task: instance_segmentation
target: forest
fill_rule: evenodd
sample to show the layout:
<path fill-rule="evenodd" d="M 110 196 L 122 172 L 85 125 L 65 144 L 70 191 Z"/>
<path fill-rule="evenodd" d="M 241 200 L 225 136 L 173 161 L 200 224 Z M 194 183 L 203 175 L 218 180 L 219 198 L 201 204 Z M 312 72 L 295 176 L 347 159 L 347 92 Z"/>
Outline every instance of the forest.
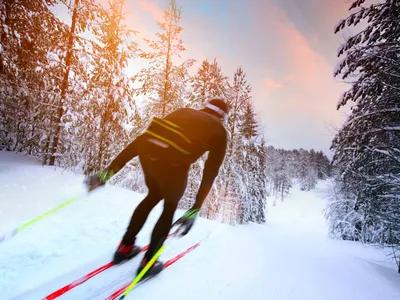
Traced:
<path fill-rule="evenodd" d="M 224 98 L 232 107 L 225 126 L 229 135 L 227 155 L 216 183 L 201 214 L 205 217 L 231 223 L 265 222 L 267 210 L 267 197 L 271 195 L 282 201 L 289 192 L 294 180 L 301 182 L 302 189 L 311 190 L 319 179 L 326 178 L 330 174 L 329 159 L 321 152 L 301 149 L 288 151 L 274 148 L 268 145 L 253 105 L 252 88 L 247 79 L 245 71 L 239 65 L 232 76 L 226 75 L 216 59 L 201 61 L 198 70 L 193 69 L 196 58 L 180 61 L 180 54 L 185 48 L 181 35 L 183 28 L 181 22 L 183 10 L 174 0 L 168 1 L 161 21 L 157 23 L 159 31 L 141 41 L 135 39 L 134 32 L 124 25 L 123 0 L 111 0 L 107 9 L 92 0 L 58 1 L 43 1 L 36 0 L 28 2 L 8 1 L 1 3 L 1 41 L 0 56 L 1 88 L 0 149 L 24 153 L 38 157 L 44 165 L 57 166 L 86 174 L 90 174 L 104 168 L 130 141 L 143 132 L 153 116 L 161 117 L 180 107 L 202 108 L 211 98 Z M 134 160 L 112 179 L 114 184 L 138 191 L 146 192 L 138 160 Z M 191 167 L 188 189 L 179 207 L 188 208 L 193 204 L 200 180 L 206 155 Z M 139 58 L 145 59 L 148 65 L 132 76 L 128 76 L 126 70 L 129 60 Z M 70 25 L 59 20 L 50 9 L 55 5 L 66 5 L 71 19 Z M 146 42 L 150 51 L 144 52 L 141 42 Z"/>
<path fill-rule="evenodd" d="M 255 110 L 251 87 L 245 70 L 239 64 L 233 74 L 226 74 L 217 60 L 212 57 L 199 62 L 195 58 L 182 60 L 181 55 L 187 49 L 181 37 L 183 8 L 174 0 L 166 1 L 162 19 L 157 21 L 158 31 L 144 38 L 138 38 L 134 28 L 127 28 L 124 21 L 124 0 L 111 0 L 106 8 L 94 0 L 33 0 L 29 1 L 1 1 L 0 6 L 0 150 L 20 152 L 37 157 L 43 165 L 60 167 L 86 174 L 91 174 L 105 167 L 123 148 L 146 128 L 152 117 L 161 117 L 180 107 L 202 108 L 211 98 L 222 98 L 229 102 L 231 111 L 225 123 L 229 138 L 227 155 L 217 180 L 201 213 L 203 217 L 231 224 L 264 223 L 267 218 L 267 199 L 271 199 L 271 206 L 285 198 L 294 184 L 299 184 L 302 190 L 314 189 L 318 180 L 330 179 L 332 183 L 325 211 L 331 237 L 392 246 L 395 254 L 400 244 L 400 56 L 399 1 L 389 0 L 367 5 L 364 0 L 350 1 L 348 17 L 337 23 L 334 33 L 339 34 L 349 28 L 356 28 L 356 33 L 345 39 L 338 49 L 338 63 L 333 76 L 349 84 L 350 88 L 338 99 L 337 110 L 351 106 L 351 113 L 336 133 L 331 146 L 334 155 L 331 161 L 322 151 L 299 149 L 277 149 L 268 144 L 268 137 Z M 113 184 L 141 192 L 146 191 L 138 162 L 135 158 L 112 180 Z M 202 158 L 191 167 L 189 184 L 180 207 L 188 208 L 193 204 L 206 157 Z M 132 76 L 125 72 L 129 63 L 138 59 L 146 60 L 147 65 Z M 63 5 L 71 18 L 67 24 L 55 16 L 53 7 Z"/>
<path fill-rule="evenodd" d="M 325 214 L 329 223 L 330 233 L 332 237 L 348 240 L 354 240 L 366 243 L 393 247 L 393 254 L 399 251 L 400 237 L 400 93 L 400 58 L 399 54 L 400 42 L 400 28 L 398 24 L 398 17 L 400 13 L 400 2 L 389 0 L 367 5 L 365 0 L 352 1 L 349 8 L 350 14 L 346 19 L 341 20 L 335 28 L 335 33 L 339 34 L 347 28 L 355 28 L 357 33 L 346 39 L 338 49 L 339 62 L 333 75 L 350 84 L 350 88 L 344 92 L 337 105 L 338 110 L 347 105 L 351 107 L 351 113 L 346 121 L 339 129 L 332 143 L 332 148 L 335 152 L 332 163 L 333 171 L 333 182 Z M 400 271 L 400 262 L 396 261 L 398 266 Z"/>

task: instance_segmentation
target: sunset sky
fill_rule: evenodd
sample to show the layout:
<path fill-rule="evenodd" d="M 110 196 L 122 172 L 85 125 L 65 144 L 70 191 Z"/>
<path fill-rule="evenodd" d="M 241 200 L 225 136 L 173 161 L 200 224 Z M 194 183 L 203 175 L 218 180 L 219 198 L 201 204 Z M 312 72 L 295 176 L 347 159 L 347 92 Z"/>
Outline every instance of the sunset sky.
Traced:
<path fill-rule="evenodd" d="M 349 0 L 176 0 L 183 10 L 182 24 L 184 31 L 182 37 L 186 50 L 183 58 L 193 58 L 198 61 L 192 69 L 193 74 L 204 59 L 217 59 L 226 75 L 232 78 L 235 69 L 239 66 L 243 68 L 253 89 L 252 93 L 254 105 L 260 117 L 268 143 L 276 147 L 289 149 L 298 148 L 321 150 L 329 154 L 330 143 L 334 134 L 334 126 L 340 126 L 344 119 L 345 111 L 336 111 L 336 104 L 340 95 L 348 86 L 340 82 L 340 78 L 333 78 L 333 69 L 339 60 L 336 56 L 337 49 L 343 37 L 333 33 L 333 29 L 340 19 L 348 15 Z M 153 38 L 158 29 L 155 21 L 162 17 L 162 12 L 167 2 L 166 0 L 128 0 L 124 9 L 126 22 L 130 28 L 140 32 L 134 39 L 139 42 L 143 37 Z M 134 73 L 145 65 L 141 62 L 134 59 L 130 65 L 130 71 Z M 60 17 L 64 14 L 62 10 L 58 10 Z M 106 0 L 97 0 L 106 5 Z"/>

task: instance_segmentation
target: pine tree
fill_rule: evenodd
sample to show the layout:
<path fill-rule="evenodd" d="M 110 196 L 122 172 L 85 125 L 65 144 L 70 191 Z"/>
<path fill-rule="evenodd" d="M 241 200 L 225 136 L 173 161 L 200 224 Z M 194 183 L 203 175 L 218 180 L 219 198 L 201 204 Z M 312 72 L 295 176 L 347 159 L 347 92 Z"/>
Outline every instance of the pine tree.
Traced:
<path fill-rule="evenodd" d="M 57 41 L 65 39 L 66 27 L 48 9 L 57 2 L 53 1 L 1 1 L 0 6 L 0 37 L 1 41 L 0 48 L 0 80 L 2 88 L 0 92 L 0 104 L 1 108 L 0 123 L 0 148 L 16 151 L 25 151 L 30 154 L 40 155 L 44 137 L 48 134 L 48 121 L 52 113 L 52 100 L 59 84 L 58 78 L 59 62 L 56 67 L 52 56 L 57 48 Z"/>
<path fill-rule="evenodd" d="M 266 205 L 266 192 L 265 167 L 265 160 L 263 148 L 257 140 L 258 136 L 262 140 L 262 134 L 259 134 L 257 118 L 250 100 L 244 104 L 243 116 L 239 125 L 239 129 L 242 140 L 239 153 L 242 153 L 242 157 L 237 160 L 243 163 L 243 176 L 245 189 L 245 193 L 243 201 L 243 206 L 245 210 L 249 211 L 247 219 L 241 220 L 245 222 L 250 221 L 258 223 L 262 223 L 266 221 L 265 213 Z"/>
<path fill-rule="evenodd" d="M 243 199 L 245 209 L 249 211 L 247 219 L 242 220 L 243 222 L 252 221 L 250 222 L 262 223 L 266 221 L 266 217 L 265 213 L 266 209 L 266 191 L 265 168 L 265 160 L 262 147 L 254 142 L 252 142 L 244 146 L 243 153 L 245 154 L 244 159 L 243 177 L 245 181 L 244 183 L 246 191 L 245 195 L 245 199 Z"/>
<path fill-rule="evenodd" d="M 157 39 L 153 40 L 145 39 L 152 52 L 142 52 L 139 56 L 148 61 L 149 67 L 142 70 L 137 76 L 136 80 L 142 83 L 142 87 L 138 89 L 138 94 L 147 95 L 149 96 L 151 110 L 148 114 L 150 118 L 153 115 L 164 116 L 171 111 L 183 106 L 184 95 L 186 83 L 189 79 L 188 68 L 193 65 L 194 60 L 190 59 L 178 64 L 174 61 L 179 57 L 181 52 L 185 51 L 182 40 L 180 36 L 183 30 L 182 26 L 179 23 L 182 17 L 182 9 L 178 7 L 175 0 L 169 0 L 167 8 L 165 9 L 162 22 L 156 22 L 161 31 L 156 33 Z"/>
<path fill-rule="evenodd" d="M 247 82 L 246 75 L 241 67 L 238 67 L 234 74 L 233 82 L 230 88 L 228 100 L 230 107 L 230 114 L 227 121 L 226 125 L 229 137 L 229 140 L 227 152 L 227 157 L 232 157 L 235 153 L 240 145 L 242 140 L 240 129 L 240 121 L 242 116 L 244 112 L 243 108 L 244 108 L 247 102 L 251 100 L 251 86 Z M 229 174 L 229 172 L 231 164 L 228 165 L 227 173 Z"/>
<path fill-rule="evenodd" d="M 259 194 L 258 192 L 256 206 L 254 212 L 255 218 L 257 223 L 262 223 L 266 222 L 267 209 L 267 205 L 268 189 L 267 190 L 268 181 L 266 169 L 267 169 L 266 143 L 265 138 L 262 136 L 260 144 L 257 146 L 258 166 L 256 171 L 257 173 L 257 181 L 256 185 L 258 188 Z"/>
<path fill-rule="evenodd" d="M 49 146 L 51 140 L 51 145 L 49 148 L 49 155 L 46 159 L 50 165 L 54 165 L 56 157 L 61 155 L 61 153 L 65 151 L 65 145 L 60 144 L 65 126 L 65 120 L 62 118 L 67 114 L 69 109 L 73 109 L 73 97 L 69 97 L 70 90 L 74 91 L 76 90 L 70 88 L 75 84 L 71 82 L 76 73 L 72 71 L 76 57 L 73 53 L 77 50 L 79 39 L 77 35 L 91 29 L 96 34 L 95 21 L 102 16 L 103 11 L 100 6 L 95 3 L 95 0 L 74 0 L 72 6 L 67 4 L 67 6 L 72 16 L 71 26 L 68 34 L 67 41 L 68 39 L 65 57 L 63 60 L 64 71 L 63 72 L 61 88 L 57 103 L 57 111 L 53 123 L 54 129 L 49 138 Z"/>
<path fill-rule="evenodd" d="M 252 103 L 250 101 L 246 103 L 245 102 L 245 106 L 242 121 L 239 126 L 240 130 L 240 134 L 248 141 L 252 140 L 252 139 L 258 135 L 258 124 L 256 120 L 256 117 Z"/>
<path fill-rule="evenodd" d="M 187 105 L 195 109 L 200 109 L 204 107 L 208 101 L 214 98 L 219 98 L 226 94 L 228 87 L 227 76 L 224 75 L 221 68 L 215 58 L 212 64 L 205 59 L 197 72 L 190 80 L 191 85 L 193 89 L 193 93 L 189 97 L 189 102 Z M 191 179 L 188 183 L 188 186 L 185 194 L 182 200 L 179 204 L 179 207 L 183 209 L 188 209 L 193 205 L 202 176 L 203 167 L 207 156 L 205 155 L 192 165 L 189 175 Z M 215 204 L 213 210 L 209 209 L 207 217 L 212 218 L 212 216 L 216 214 L 217 208 L 217 204 Z M 216 199 L 211 192 L 209 199 Z"/>
<path fill-rule="evenodd" d="M 230 223 L 240 222 L 244 223 L 249 221 L 251 212 L 250 203 L 245 200 L 247 196 L 246 182 L 249 180 L 245 173 L 245 166 L 243 158 L 244 154 L 243 149 L 244 141 L 240 134 L 241 121 L 244 113 L 244 104 L 251 100 L 251 88 L 247 81 L 246 76 L 242 68 L 238 68 L 234 75 L 233 82 L 226 91 L 226 98 L 231 108 L 225 126 L 228 132 L 228 144 L 225 159 L 209 197 L 202 210 L 201 214 L 209 218 L 226 218 L 229 214 Z"/>
<path fill-rule="evenodd" d="M 344 198 L 355 202 L 354 209 L 361 216 L 361 226 L 362 240 L 370 242 L 380 242 L 387 240 L 386 233 L 390 231 L 395 239 L 400 240 L 400 183 L 400 137 L 399 133 L 400 119 L 399 94 L 400 59 L 398 54 L 400 30 L 398 23 L 398 16 L 400 12 L 400 2 L 389 0 L 366 7 L 362 5 L 365 1 L 359 0 L 353 2 L 350 7 L 351 13 L 348 18 L 340 22 L 334 32 L 337 33 L 346 27 L 354 26 L 362 20 L 367 20 L 367 26 L 357 34 L 349 38 L 339 49 L 338 56 L 344 56 L 343 60 L 339 63 L 335 72 L 335 76 L 340 76 L 344 79 L 351 78 L 351 88 L 345 92 L 339 101 L 337 109 L 350 103 L 352 113 L 333 140 L 332 147 L 335 151 L 333 164 L 339 174 L 336 179 L 340 184 L 340 191 Z"/>
<path fill-rule="evenodd" d="M 246 193 L 243 164 L 243 152 L 241 152 L 241 146 L 243 143 L 243 138 L 240 133 L 240 125 L 244 111 L 245 104 L 251 100 L 251 86 L 248 84 L 245 72 L 241 67 L 238 67 L 235 72 L 233 78 L 233 82 L 228 93 L 228 100 L 230 107 L 230 114 L 227 121 L 227 128 L 229 139 L 226 157 L 222 171 L 224 180 L 225 180 L 224 185 L 225 199 L 228 201 L 233 198 L 237 203 L 239 223 L 247 222 L 249 216 L 250 208 L 245 196 Z"/>
<path fill-rule="evenodd" d="M 228 85 L 227 78 L 222 72 L 222 70 L 215 59 L 211 64 L 207 59 L 203 61 L 201 66 L 198 70 L 196 74 L 189 80 L 193 88 L 193 93 L 190 99 L 189 105 L 194 108 L 198 109 L 204 107 L 208 101 L 214 98 L 223 98 L 227 93 Z"/>
<path fill-rule="evenodd" d="M 275 199 L 279 197 L 283 202 L 285 197 L 289 192 L 289 191 L 292 186 L 292 175 L 288 172 L 290 172 L 290 168 L 288 163 L 286 159 L 286 153 L 283 149 L 279 149 L 272 152 L 269 157 L 268 168 L 270 168 L 269 173 L 271 177 L 272 186 L 273 184 L 272 192 L 275 197 Z"/>
<path fill-rule="evenodd" d="M 324 155 L 322 151 L 319 151 L 315 153 L 315 161 L 317 172 L 318 179 L 323 180 L 328 179 L 326 178 L 331 177 L 332 170 L 331 169 L 331 165 L 329 159 Z"/>
<path fill-rule="evenodd" d="M 354 195 L 346 194 L 348 195 L 343 194 L 341 187 L 341 182 L 335 179 L 329 181 L 330 184 L 326 193 L 325 198 L 327 202 L 324 213 L 329 225 L 329 235 L 333 238 L 339 238 L 345 240 L 360 240 L 361 236 L 360 227 L 362 216 L 354 210 L 355 204 L 355 199 Z"/>
<path fill-rule="evenodd" d="M 316 161 L 316 156 L 315 152 L 312 148 L 311 150 L 304 153 L 304 157 L 303 157 L 305 164 L 305 173 L 302 179 L 301 186 L 302 184 L 302 190 L 310 191 L 311 190 L 315 188 L 318 180 L 318 167 Z"/>
<path fill-rule="evenodd" d="M 100 26 L 100 30 L 98 38 L 100 40 L 102 47 L 99 52 L 100 59 L 96 60 L 90 85 L 93 93 L 88 109 L 93 108 L 93 116 L 101 116 L 97 126 L 98 135 L 96 135 L 98 154 L 96 166 L 99 169 L 105 167 L 115 152 L 120 146 L 115 146 L 127 144 L 128 137 L 124 126 L 127 122 L 128 114 L 128 109 L 134 110 L 133 88 L 129 79 L 124 73 L 128 60 L 134 56 L 137 51 L 137 44 L 133 42 L 126 42 L 130 36 L 131 30 L 127 30 L 126 26 L 122 24 L 123 18 L 123 7 L 126 0 L 113 0 L 109 2 L 110 8 L 106 13 L 104 20 Z"/>

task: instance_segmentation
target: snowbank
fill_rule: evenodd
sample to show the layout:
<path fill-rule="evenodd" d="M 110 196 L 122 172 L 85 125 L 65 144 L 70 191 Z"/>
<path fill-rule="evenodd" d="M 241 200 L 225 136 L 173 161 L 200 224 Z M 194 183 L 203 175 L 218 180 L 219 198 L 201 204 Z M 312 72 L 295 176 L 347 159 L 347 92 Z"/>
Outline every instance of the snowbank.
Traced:
<path fill-rule="evenodd" d="M 211 236 L 203 245 L 155 278 L 131 293 L 129 299 L 188 299 L 225 299 L 229 300 L 254 299 L 286 300 L 290 299 L 353 300 L 400 299 L 400 281 L 393 264 L 386 260 L 385 253 L 381 249 L 367 248 L 357 243 L 329 240 L 326 236 L 326 226 L 321 214 L 324 204 L 320 193 L 323 186 L 322 182 L 315 191 L 305 192 L 293 188 L 291 196 L 269 209 L 268 222 L 264 225 L 252 224 L 232 227 L 200 218 L 188 236 L 168 242 L 162 259 L 169 259 L 211 232 Z M 118 244 L 133 211 L 144 195 L 108 185 L 86 196 L 0 245 L 0 299 L 39 299 L 109 260 Z M 51 167 L 43 167 L 34 159 L 0 151 L 0 232 L 13 228 L 75 195 L 84 191 L 82 176 Z M 111 272 L 93 279 L 64 295 L 61 299 L 104 299 L 98 291 L 117 279 L 129 280 L 135 271 L 137 262 L 132 261 Z M 162 209 L 162 202 L 153 211 L 138 238 L 138 244 L 148 244 L 152 228 Z M 183 211 L 178 211 L 174 217 L 179 217 Z"/>

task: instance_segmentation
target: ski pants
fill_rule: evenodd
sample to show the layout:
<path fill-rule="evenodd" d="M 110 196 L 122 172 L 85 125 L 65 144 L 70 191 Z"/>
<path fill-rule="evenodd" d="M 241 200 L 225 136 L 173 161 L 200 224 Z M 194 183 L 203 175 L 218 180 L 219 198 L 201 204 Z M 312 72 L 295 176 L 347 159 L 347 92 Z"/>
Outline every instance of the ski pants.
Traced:
<path fill-rule="evenodd" d="M 135 243 L 136 237 L 146 221 L 148 216 L 154 207 L 162 200 L 164 200 L 164 206 L 163 211 L 153 230 L 150 243 L 149 248 L 145 255 L 146 260 L 149 261 L 151 258 L 164 243 L 169 233 L 178 204 L 184 193 L 187 185 L 188 174 L 190 166 L 163 166 L 160 162 L 156 162 L 144 156 L 139 155 L 140 162 L 142 167 L 146 184 L 148 188 L 148 193 L 144 200 L 139 204 L 133 213 L 128 227 L 123 239 L 124 245 L 130 245 Z"/>

